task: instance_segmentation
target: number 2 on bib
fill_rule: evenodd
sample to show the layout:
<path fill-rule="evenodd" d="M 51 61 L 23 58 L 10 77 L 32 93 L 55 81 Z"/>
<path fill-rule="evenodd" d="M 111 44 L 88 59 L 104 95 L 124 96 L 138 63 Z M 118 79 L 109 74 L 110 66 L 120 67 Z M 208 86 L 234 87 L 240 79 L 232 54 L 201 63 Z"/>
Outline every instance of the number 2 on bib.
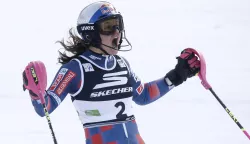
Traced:
<path fill-rule="evenodd" d="M 126 118 L 127 116 L 127 114 L 123 114 L 123 113 L 125 110 L 125 104 L 122 102 L 117 102 L 115 105 L 116 108 L 121 107 L 121 109 L 117 115 L 116 116 L 117 119 Z"/>

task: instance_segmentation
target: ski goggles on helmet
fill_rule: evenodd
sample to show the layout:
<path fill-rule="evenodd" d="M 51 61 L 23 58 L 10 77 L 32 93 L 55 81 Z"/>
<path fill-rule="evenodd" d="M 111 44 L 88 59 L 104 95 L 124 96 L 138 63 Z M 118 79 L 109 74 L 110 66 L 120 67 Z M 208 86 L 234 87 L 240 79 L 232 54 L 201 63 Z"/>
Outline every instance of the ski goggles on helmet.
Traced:
<path fill-rule="evenodd" d="M 121 32 L 124 30 L 124 26 L 122 18 L 120 15 L 115 15 L 113 16 L 99 20 L 97 23 L 98 31 L 99 29 L 100 34 L 106 35 L 110 35 L 114 34 L 117 29 L 120 33 Z"/>

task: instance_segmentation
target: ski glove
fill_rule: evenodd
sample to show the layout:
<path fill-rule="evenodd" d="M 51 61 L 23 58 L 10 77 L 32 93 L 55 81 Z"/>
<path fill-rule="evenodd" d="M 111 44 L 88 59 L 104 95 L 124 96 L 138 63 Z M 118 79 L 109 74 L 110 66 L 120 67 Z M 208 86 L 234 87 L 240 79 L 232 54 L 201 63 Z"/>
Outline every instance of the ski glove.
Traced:
<path fill-rule="evenodd" d="M 34 62 L 30 62 L 26 67 L 22 75 L 23 77 L 23 88 L 24 92 L 27 88 L 29 91 L 29 93 L 32 100 L 39 100 L 39 96 L 38 98 L 39 93 L 43 94 L 43 96 L 44 96 L 47 85 L 47 75 L 45 65 L 40 61 L 32 61 Z"/>
<path fill-rule="evenodd" d="M 177 86 L 181 84 L 189 78 L 190 78 L 196 75 L 200 70 L 200 62 L 198 59 L 198 57 L 190 50 L 186 49 L 182 51 L 180 56 L 177 57 L 178 62 L 174 69 L 170 71 L 166 74 L 165 79 L 166 83 L 170 86 L 172 85 Z"/>

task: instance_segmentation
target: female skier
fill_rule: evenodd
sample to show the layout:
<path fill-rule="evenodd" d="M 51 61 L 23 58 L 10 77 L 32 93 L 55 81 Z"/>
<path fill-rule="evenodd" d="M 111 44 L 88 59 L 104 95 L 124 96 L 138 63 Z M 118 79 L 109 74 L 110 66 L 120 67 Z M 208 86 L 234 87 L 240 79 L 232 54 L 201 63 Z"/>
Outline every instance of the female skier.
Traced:
<path fill-rule="evenodd" d="M 70 30 L 70 43 L 65 43 L 64 41 L 60 41 L 66 53 L 60 53 L 59 61 L 62 65 L 58 71 L 52 83 L 48 89 L 46 88 L 47 82 L 47 77 L 46 70 L 43 63 L 38 61 L 32 61 L 26 67 L 23 73 L 24 85 L 24 89 L 28 89 L 34 108 L 38 115 L 45 116 L 38 94 L 40 92 L 44 93 L 45 102 L 49 113 L 53 112 L 65 98 L 69 94 L 75 107 L 85 131 L 86 144 L 145 144 L 139 133 L 133 111 L 132 103 L 134 102 L 139 105 L 145 105 L 153 102 L 163 96 L 173 88 L 179 85 L 199 72 L 200 68 L 200 62 L 195 54 L 188 50 L 183 50 L 177 58 L 178 61 L 174 69 L 170 70 L 165 76 L 157 80 L 146 83 L 142 83 L 132 70 L 127 60 L 123 57 L 117 55 L 118 51 L 123 51 L 124 46 L 132 47 L 126 38 L 122 15 L 117 10 L 111 3 L 103 1 L 91 3 L 80 12 L 77 23 L 77 34 Z M 36 80 L 32 76 L 36 70 Z M 128 45 L 121 45 L 125 40 Z M 42 86 L 39 88 L 36 86 L 38 83 Z M 70 57 L 67 53 L 72 53 Z"/>

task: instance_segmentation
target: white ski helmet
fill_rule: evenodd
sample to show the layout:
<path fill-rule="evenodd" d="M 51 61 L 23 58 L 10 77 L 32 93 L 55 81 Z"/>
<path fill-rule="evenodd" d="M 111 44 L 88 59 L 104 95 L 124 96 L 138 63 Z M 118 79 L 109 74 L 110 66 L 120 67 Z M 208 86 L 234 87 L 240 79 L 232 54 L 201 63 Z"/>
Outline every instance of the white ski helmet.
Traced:
<path fill-rule="evenodd" d="M 80 13 L 77 22 L 77 30 L 78 32 L 85 44 L 91 45 L 95 47 L 100 48 L 101 42 L 100 34 L 109 35 L 113 33 L 117 28 L 121 34 L 121 39 L 118 46 L 119 51 L 121 47 L 126 46 L 130 46 L 131 48 L 129 49 L 130 51 L 132 47 L 128 40 L 126 39 L 122 15 L 117 10 L 111 3 L 104 1 L 99 1 L 90 4 L 83 9 Z M 108 20 L 113 20 L 113 21 L 110 22 L 114 22 L 115 19 L 117 24 L 114 25 L 114 24 L 110 27 L 109 25 L 104 25 L 106 24 L 102 22 L 104 22 Z M 126 45 L 120 46 L 124 38 L 127 41 L 128 45 Z M 127 50 L 121 50 L 122 51 L 129 51 Z"/>

